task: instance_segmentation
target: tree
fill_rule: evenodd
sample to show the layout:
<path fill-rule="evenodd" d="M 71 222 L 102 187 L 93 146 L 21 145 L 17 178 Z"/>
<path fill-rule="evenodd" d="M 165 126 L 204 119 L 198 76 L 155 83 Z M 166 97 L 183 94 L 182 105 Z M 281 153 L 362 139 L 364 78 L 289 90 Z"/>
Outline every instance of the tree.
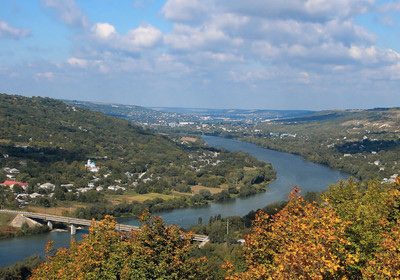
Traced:
<path fill-rule="evenodd" d="M 347 230 L 346 234 L 352 244 L 353 250 L 357 253 L 360 260 L 359 266 L 362 266 L 373 258 L 382 241 L 383 237 L 382 233 L 390 232 L 392 227 L 394 226 L 399 218 L 399 214 L 400 192 L 398 191 L 399 185 L 384 185 L 377 181 L 372 180 L 366 185 L 350 178 L 348 181 L 342 181 L 335 185 L 331 185 L 328 192 L 324 195 L 324 199 L 328 201 L 330 205 L 338 216 L 345 221 L 351 222 L 351 226 Z"/>
<path fill-rule="evenodd" d="M 42 263 L 33 273 L 32 279 L 207 279 L 206 258 L 196 259 L 189 257 L 192 246 L 191 242 L 192 234 L 182 232 L 177 226 L 166 226 L 160 217 L 151 217 L 146 210 L 141 216 L 142 226 L 140 231 L 133 231 L 129 233 L 116 232 L 117 224 L 110 215 L 97 224 L 93 222 L 89 230 L 89 234 L 80 242 L 72 242 L 70 248 L 54 251 L 50 243 L 47 249 L 48 255 L 46 256 L 47 262 Z"/>
<path fill-rule="evenodd" d="M 365 268 L 362 269 L 363 275 L 367 279 L 400 279 L 400 223 L 396 223 L 398 224 L 388 233 L 384 233 L 383 236 L 384 237 L 383 241 L 378 248 L 378 251 L 373 259 L 369 260 Z"/>
<path fill-rule="evenodd" d="M 253 224 L 252 232 L 247 235 L 243 253 L 246 260 L 247 270 L 243 272 L 235 272 L 233 267 L 229 262 L 225 265 L 230 275 L 226 279 L 338 279 L 346 274 L 346 266 L 353 264 L 357 259 L 345 250 L 349 243 L 345 237 L 345 231 L 348 223 L 344 222 L 329 208 L 320 208 L 314 203 L 307 203 L 299 194 L 298 190 L 294 187 L 287 206 L 277 214 L 271 217 L 263 212 L 259 211 Z"/>

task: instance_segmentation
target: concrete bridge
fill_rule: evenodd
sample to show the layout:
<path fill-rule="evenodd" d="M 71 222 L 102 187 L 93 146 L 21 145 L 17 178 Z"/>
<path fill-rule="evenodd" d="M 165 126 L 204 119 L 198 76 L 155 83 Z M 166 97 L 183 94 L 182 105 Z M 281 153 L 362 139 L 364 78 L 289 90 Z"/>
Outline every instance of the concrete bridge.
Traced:
<path fill-rule="evenodd" d="M 17 214 L 21 215 L 28 218 L 39 219 L 47 222 L 47 224 L 51 230 L 53 227 L 53 222 L 57 222 L 66 223 L 70 225 L 71 229 L 71 233 L 72 235 L 76 234 L 76 226 L 90 226 L 92 222 L 91 220 L 74 218 L 55 215 L 43 214 L 38 213 L 21 211 L 1 209 L 0 213 Z M 120 224 L 118 223 L 116 229 L 128 232 L 132 230 L 140 230 L 140 227 L 137 226 Z M 203 235 L 199 235 L 195 234 L 193 238 L 194 241 L 198 241 L 202 243 L 201 245 L 203 245 L 209 241 L 208 236 Z M 95 221 L 96 224 L 100 221 Z"/>

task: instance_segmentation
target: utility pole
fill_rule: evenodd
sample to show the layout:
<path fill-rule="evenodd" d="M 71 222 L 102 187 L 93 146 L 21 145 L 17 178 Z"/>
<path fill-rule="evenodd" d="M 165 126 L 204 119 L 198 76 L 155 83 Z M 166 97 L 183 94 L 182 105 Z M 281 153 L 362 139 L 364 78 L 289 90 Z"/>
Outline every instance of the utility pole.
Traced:
<path fill-rule="evenodd" d="M 229 220 L 227 219 L 226 229 L 227 231 L 227 237 L 229 233 Z"/>

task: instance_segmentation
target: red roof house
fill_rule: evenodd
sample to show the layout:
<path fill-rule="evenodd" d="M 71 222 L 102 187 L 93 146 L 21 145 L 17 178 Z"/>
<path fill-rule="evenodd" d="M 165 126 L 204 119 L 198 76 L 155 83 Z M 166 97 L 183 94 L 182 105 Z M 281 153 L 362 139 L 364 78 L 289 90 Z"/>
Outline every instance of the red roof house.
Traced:
<path fill-rule="evenodd" d="M 4 181 L 1 185 L 6 186 L 10 186 L 10 187 L 17 184 L 18 185 L 22 186 L 26 186 L 30 185 L 28 183 L 24 183 L 15 181 L 6 181 L 8 180 Z"/>

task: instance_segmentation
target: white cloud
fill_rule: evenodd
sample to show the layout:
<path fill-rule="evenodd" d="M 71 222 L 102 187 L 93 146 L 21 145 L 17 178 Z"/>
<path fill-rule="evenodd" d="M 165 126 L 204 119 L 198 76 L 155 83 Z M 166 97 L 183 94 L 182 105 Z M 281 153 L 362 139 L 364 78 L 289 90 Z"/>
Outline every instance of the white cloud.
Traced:
<path fill-rule="evenodd" d="M 152 47 L 158 44 L 162 39 L 162 35 L 161 31 L 156 28 L 152 26 L 147 24 L 148 25 L 142 25 L 135 29 L 128 31 L 126 35 L 121 38 L 121 42 L 123 43 L 123 47 L 129 50 L 137 50 L 143 48 L 147 48 Z"/>
<path fill-rule="evenodd" d="M 95 36 L 101 39 L 106 39 L 110 37 L 112 35 L 116 33 L 115 27 L 108 23 L 97 23 L 91 28 L 92 32 L 94 32 Z"/>
<path fill-rule="evenodd" d="M 165 35 L 165 43 L 173 49 L 180 50 L 194 51 L 201 50 L 214 50 L 230 48 L 234 45 L 240 45 L 243 41 L 239 38 L 231 38 L 220 29 L 214 26 L 210 25 L 195 28 L 185 25 L 180 24 L 176 24 L 173 31 L 170 33 Z"/>
<path fill-rule="evenodd" d="M 75 58 L 76 57 L 72 57 L 68 59 L 67 62 L 69 64 L 72 66 L 84 68 L 88 67 L 87 66 L 87 60 L 83 59 Z"/>
<path fill-rule="evenodd" d="M 164 33 L 157 27 L 146 23 L 124 27 L 130 29 L 123 34 L 110 17 L 92 25 L 74 1 L 42 0 L 43 5 L 55 11 L 61 20 L 70 26 L 81 27 L 73 29 L 72 54 L 60 68 L 36 68 L 32 75 L 44 79 L 73 79 L 74 75 L 94 80 L 100 78 L 117 86 L 128 85 L 135 79 L 138 87 L 145 88 L 165 87 L 165 92 L 181 91 L 180 96 L 190 96 L 188 92 L 199 93 L 201 88 L 208 88 L 210 92 L 226 92 L 227 96 L 232 93 L 232 101 L 236 92 L 257 93 L 258 100 L 273 91 L 275 97 L 282 94 L 314 91 L 315 96 L 332 93 L 336 91 L 349 92 L 375 88 L 377 76 L 382 81 L 394 81 L 400 78 L 400 55 L 396 51 L 377 46 L 379 38 L 355 21 L 357 16 L 376 8 L 372 0 L 289 0 L 282 2 L 274 0 L 223 1 L 219 0 L 167 0 L 160 12 L 163 17 L 171 23 L 172 29 Z M 141 9 L 146 1 L 136 0 L 137 8 Z M 399 2 L 386 5 L 395 10 Z"/>
<path fill-rule="evenodd" d="M 93 35 L 96 42 L 92 42 L 96 46 L 97 43 L 100 43 L 102 47 L 107 51 L 116 51 L 139 52 L 145 49 L 150 49 L 156 46 L 161 42 L 162 42 L 163 36 L 162 32 L 156 28 L 148 24 L 144 24 L 135 29 L 131 29 L 124 35 L 119 34 L 116 30 L 115 27 L 108 23 L 97 23 L 90 29 Z"/>
<path fill-rule="evenodd" d="M 0 38 L 19 39 L 19 38 L 26 37 L 30 35 L 30 31 L 29 29 L 25 29 L 23 30 L 13 27 L 11 27 L 8 23 L 4 21 L 0 21 Z"/>
<path fill-rule="evenodd" d="M 61 21 L 70 26 L 75 27 L 79 27 L 84 28 L 88 26 L 89 22 L 87 18 L 83 13 L 74 0 L 40 0 L 43 6 L 50 9 L 54 11 Z"/>

